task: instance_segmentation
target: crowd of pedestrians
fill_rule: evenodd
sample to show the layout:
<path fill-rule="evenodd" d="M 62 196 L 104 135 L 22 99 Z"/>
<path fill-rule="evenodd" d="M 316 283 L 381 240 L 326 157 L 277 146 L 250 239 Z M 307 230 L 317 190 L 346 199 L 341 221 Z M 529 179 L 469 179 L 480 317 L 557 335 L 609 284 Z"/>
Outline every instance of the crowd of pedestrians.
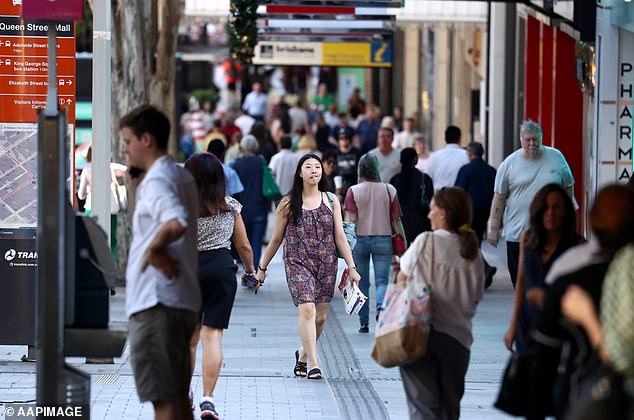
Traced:
<path fill-rule="evenodd" d="M 356 90 L 342 114 L 324 83 L 306 109 L 301 101 L 268 103 L 260 85 L 255 83 L 240 109 L 220 110 L 214 116 L 200 153 L 190 155 L 183 170 L 165 153 L 169 124 L 163 114 L 149 106 L 138 107 L 120 121 L 130 165 L 146 172 L 136 191 L 137 201 L 132 223 L 133 236 L 127 273 L 127 310 L 130 321 L 131 359 L 140 399 L 153 402 L 157 418 L 191 418 L 189 388 L 197 342 L 203 342 L 203 395 L 200 405 L 203 418 L 218 419 L 212 393 L 222 365 L 222 333 L 228 326 L 237 285 L 238 256 L 244 267 L 244 278 L 256 288 L 265 284 L 268 266 L 283 243 L 286 279 L 293 304 L 298 308 L 298 347 L 288 350 L 294 376 L 322 379 L 316 343 L 324 330 L 336 282 L 338 253 L 350 271 L 350 279 L 368 296 L 373 283 L 377 322 L 385 309 L 383 299 L 392 271 L 402 284 L 418 273 L 428 273 L 432 299 L 431 328 L 426 356 L 400 369 L 412 419 L 459 418 L 472 341 L 472 318 L 497 269 L 484 260 L 480 248 L 483 239 L 495 246 L 504 238 L 509 270 L 515 293 L 508 329 L 500 344 L 517 353 L 533 355 L 534 369 L 526 385 L 527 419 L 556 414 L 559 419 L 578 411 L 586 401 L 595 366 L 611 367 L 628 387 L 634 379 L 634 336 L 624 320 L 633 320 L 631 271 L 634 236 L 634 190 L 624 186 L 609 186 L 600 191 L 590 214 L 592 239 L 588 242 L 579 234 L 572 173 L 562 153 L 542 144 L 542 128 L 534 121 L 524 121 L 519 130 L 521 147 L 502 162 L 497 171 L 484 160 L 484 147 L 476 141 L 462 147 L 460 128 L 450 125 L 445 132 L 446 147 L 431 153 L 425 138 L 415 130 L 415 121 L 396 110 L 383 118 L 377 106 L 364 101 Z M 270 170 L 283 198 L 272 202 L 263 195 L 263 179 Z M 368 302 L 359 313 L 359 334 L 373 329 Z M 351 250 L 344 229 L 344 221 L 356 223 L 356 246 Z M 269 212 L 275 208 L 273 233 L 263 254 Z M 394 239 L 401 236 L 407 251 L 398 253 Z"/>

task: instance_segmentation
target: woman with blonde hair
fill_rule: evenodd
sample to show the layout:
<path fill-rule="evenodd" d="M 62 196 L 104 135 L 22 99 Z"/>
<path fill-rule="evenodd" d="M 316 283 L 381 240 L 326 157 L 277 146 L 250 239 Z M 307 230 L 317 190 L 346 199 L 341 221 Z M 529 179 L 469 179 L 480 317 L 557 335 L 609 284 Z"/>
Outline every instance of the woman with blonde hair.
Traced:
<path fill-rule="evenodd" d="M 472 220 L 472 205 L 466 191 L 455 187 L 446 187 L 436 192 L 431 202 L 429 215 L 432 231 L 420 234 L 400 260 L 399 282 L 405 283 L 413 273 L 429 273 L 425 279 L 431 292 L 432 309 L 431 324 L 426 355 L 413 363 L 401 367 L 400 371 L 409 407 L 410 419 L 458 419 L 460 415 L 460 401 L 464 393 L 464 382 L 470 358 L 470 348 L 473 341 L 472 330 L 472 319 L 484 291 L 484 266 L 477 238 L 470 225 Z"/>
<path fill-rule="evenodd" d="M 296 153 L 298 158 L 300 158 L 307 154 L 314 154 L 321 158 L 322 155 L 321 152 L 317 151 L 317 143 L 314 137 L 310 134 L 305 134 L 300 137 L 300 139 L 297 144 L 297 148 Z"/>

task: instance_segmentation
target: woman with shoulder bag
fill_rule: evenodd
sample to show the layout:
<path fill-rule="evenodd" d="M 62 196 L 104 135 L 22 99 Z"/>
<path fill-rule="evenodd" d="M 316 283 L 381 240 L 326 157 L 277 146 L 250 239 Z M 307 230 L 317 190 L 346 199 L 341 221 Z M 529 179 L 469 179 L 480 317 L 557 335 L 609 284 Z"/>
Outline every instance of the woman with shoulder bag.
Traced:
<path fill-rule="evenodd" d="M 426 355 L 413 363 L 399 367 L 409 407 L 410 419 L 458 419 L 460 414 L 460 401 L 464 392 L 464 381 L 470 358 L 470 347 L 472 343 L 472 319 L 484 291 L 484 268 L 477 238 L 470 226 L 472 215 L 472 205 L 466 192 L 456 186 L 438 190 L 431 201 L 429 215 L 432 231 L 420 234 L 400 260 L 399 282 L 406 283 L 415 268 L 418 273 L 432 273 L 429 282 L 432 305 L 431 326 Z"/>
<path fill-rule="evenodd" d="M 339 201 L 334 199 L 332 208 L 326 193 L 326 187 L 320 158 L 313 154 L 306 154 L 299 160 L 291 189 L 288 195 L 282 199 L 277 207 L 274 231 L 258 268 L 257 277 L 260 282 L 264 283 L 268 266 L 284 239 L 284 262 L 287 281 L 293 302 L 299 309 L 298 328 L 303 347 L 298 348 L 295 352 L 295 366 L 293 372 L 295 376 L 311 379 L 321 379 L 322 375 L 318 365 L 316 353 L 316 342 L 324 329 L 331 299 L 334 293 L 338 265 L 336 251 L 340 253 L 350 269 L 350 281 L 358 284 L 359 278 L 345 234 Z"/>
<path fill-rule="evenodd" d="M 396 189 L 392 186 L 381 181 L 378 158 L 371 154 L 366 154 L 359 159 L 358 172 L 359 184 L 349 187 L 344 202 L 347 220 L 356 224 L 357 243 L 353 251 L 354 260 L 357 265 L 361 279 L 359 286 L 361 291 L 369 298 L 370 280 L 370 258 L 372 258 L 375 278 L 377 320 L 381 310 L 388 283 L 388 278 L 393 255 L 404 253 L 405 243 L 405 235 L 400 221 L 401 212 Z M 369 333 L 369 302 L 359 311 L 360 333 Z M 398 252 L 393 249 L 392 233 L 400 234 L 403 250 Z"/>

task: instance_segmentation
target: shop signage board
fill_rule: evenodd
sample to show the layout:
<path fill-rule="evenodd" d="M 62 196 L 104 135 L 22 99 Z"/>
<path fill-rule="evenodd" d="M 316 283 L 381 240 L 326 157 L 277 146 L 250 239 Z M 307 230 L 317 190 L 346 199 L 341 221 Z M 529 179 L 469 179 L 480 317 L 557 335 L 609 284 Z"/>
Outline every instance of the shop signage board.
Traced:
<path fill-rule="evenodd" d="M 337 0 L 333 1 L 315 0 L 305 0 L 301 1 L 293 0 L 261 0 L 259 4 L 268 5 L 295 6 L 326 6 L 349 7 L 370 7 L 377 8 L 392 7 L 399 8 L 405 6 L 405 0 Z"/>
<path fill-rule="evenodd" d="M 73 145 L 75 116 L 75 28 L 72 22 L 50 22 L 26 20 L 20 17 L 22 2 L 18 0 L 0 0 L 0 287 L 4 291 L 0 296 L 0 344 L 35 344 L 35 300 L 37 257 L 36 250 L 37 210 L 37 114 L 39 108 L 45 108 L 48 85 L 48 24 L 55 25 L 56 30 L 58 103 L 60 108 L 67 110 L 69 136 Z"/>
<path fill-rule="evenodd" d="M 269 42 L 261 41 L 256 45 L 253 63 L 260 65 L 292 65 L 315 66 L 341 66 L 364 67 L 392 67 L 392 42 L 341 43 L 281 42 Z"/>

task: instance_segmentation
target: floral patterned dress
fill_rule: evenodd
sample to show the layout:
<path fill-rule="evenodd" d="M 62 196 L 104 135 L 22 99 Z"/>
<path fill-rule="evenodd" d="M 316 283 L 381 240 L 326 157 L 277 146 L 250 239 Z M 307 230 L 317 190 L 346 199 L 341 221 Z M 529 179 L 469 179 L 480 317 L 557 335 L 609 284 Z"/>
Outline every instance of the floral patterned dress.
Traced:
<path fill-rule="evenodd" d="M 334 238 L 334 224 L 333 213 L 324 202 L 322 193 L 322 202 L 318 208 L 310 210 L 303 209 L 301 217 L 297 224 L 291 221 L 286 228 L 284 255 L 285 269 L 288 286 L 295 306 L 307 302 L 320 303 L 330 302 L 333 297 L 338 266 Z"/>

